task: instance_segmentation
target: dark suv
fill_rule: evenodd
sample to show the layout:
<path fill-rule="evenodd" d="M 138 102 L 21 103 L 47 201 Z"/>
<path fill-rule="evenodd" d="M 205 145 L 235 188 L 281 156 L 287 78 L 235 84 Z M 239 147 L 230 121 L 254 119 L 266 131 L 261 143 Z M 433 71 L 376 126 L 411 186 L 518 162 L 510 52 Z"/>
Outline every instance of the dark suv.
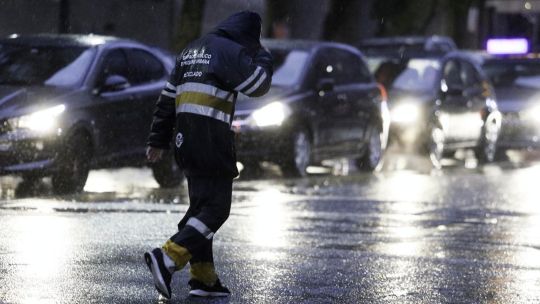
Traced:
<path fill-rule="evenodd" d="M 239 98 L 233 123 L 233 129 L 237 134 L 237 152 L 239 160 L 247 169 L 258 166 L 261 161 L 268 161 L 278 164 L 285 176 L 304 176 L 308 164 L 316 164 L 328 159 L 346 157 L 356 158 L 360 169 L 373 170 L 378 166 L 386 145 L 389 122 L 386 100 L 382 98 L 381 90 L 367 68 L 360 52 L 355 48 L 342 44 L 326 42 L 286 41 L 263 40 L 263 45 L 269 49 L 274 59 L 274 72 L 271 90 L 266 96 L 259 98 Z"/>
<path fill-rule="evenodd" d="M 95 168 L 145 165 L 144 155 L 146 138 L 148 134 L 155 102 L 160 93 L 173 66 L 173 62 L 154 49 L 133 41 L 93 35 L 44 35 L 22 36 L 13 35 L 0 41 L 0 174 L 19 174 L 28 182 L 44 176 L 51 175 L 54 192 L 61 193 L 83 190 L 90 168 Z M 170 156 L 152 167 L 155 178 L 161 186 L 172 186 L 179 183 L 182 176 Z"/>

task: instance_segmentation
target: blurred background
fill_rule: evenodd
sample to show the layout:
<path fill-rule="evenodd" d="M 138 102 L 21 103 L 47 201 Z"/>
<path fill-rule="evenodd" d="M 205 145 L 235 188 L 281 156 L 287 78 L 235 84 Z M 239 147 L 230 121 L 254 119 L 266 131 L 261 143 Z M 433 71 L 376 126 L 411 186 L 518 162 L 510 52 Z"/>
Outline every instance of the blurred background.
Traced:
<path fill-rule="evenodd" d="M 92 33 L 131 38 L 173 51 L 179 50 L 189 41 L 212 28 L 215 24 L 233 12 L 246 9 L 256 11 L 264 17 L 264 37 L 278 38 L 329 40 L 350 43 L 354 43 L 366 38 L 405 35 L 440 35 L 452 37 L 459 48 L 484 48 L 487 37 L 500 37 L 517 36 L 529 38 L 532 52 L 538 50 L 540 0 L 342 0 L 313 0 L 309 1 L 293 0 L 101 0 L 94 1 L 73 0 L 0 0 L 0 35 L 39 33 Z"/>

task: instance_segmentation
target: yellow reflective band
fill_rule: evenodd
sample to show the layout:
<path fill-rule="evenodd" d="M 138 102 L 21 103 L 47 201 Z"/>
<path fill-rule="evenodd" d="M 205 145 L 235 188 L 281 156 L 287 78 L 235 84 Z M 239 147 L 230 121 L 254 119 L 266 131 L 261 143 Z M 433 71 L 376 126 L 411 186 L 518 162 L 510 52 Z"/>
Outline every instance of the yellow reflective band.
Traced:
<path fill-rule="evenodd" d="M 214 264 L 209 262 L 204 262 L 200 263 L 195 263 L 191 264 L 190 275 L 191 273 L 191 278 L 195 279 L 203 283 L 208 286 L 212 286 L 216 283 L 217 279 L 217 275 L 215 271 Z"/>
<path fill-rule="evenodd" d="M 196 92 L 184 92 L 176 97 L 176 107 L 177 107 L 183 104 L 192 104 L 204 106 L 212 108 L 223 112 L 226 114 L 231 115 L 233 108 L 233 103 L 227 101 L 207 94 Z"/>
<path fill-rule="evenodd" d="M 187 263 L 188 263 L 192 256 L 186 248 L 179 245 L 170 240 L 166 240 L 168 241 L 161 247 L 165 252 L 175 263 L 176 269 L 179 270 L 183 269 Z"/>

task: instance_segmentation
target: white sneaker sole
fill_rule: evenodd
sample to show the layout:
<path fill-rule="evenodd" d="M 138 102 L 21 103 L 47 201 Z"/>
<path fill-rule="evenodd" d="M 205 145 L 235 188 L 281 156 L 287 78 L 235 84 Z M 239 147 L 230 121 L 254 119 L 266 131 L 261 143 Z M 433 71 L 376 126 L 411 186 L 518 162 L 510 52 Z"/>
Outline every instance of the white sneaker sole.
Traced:
<path fill-rule="evenodd" d="M 199 289 L 194 289 L 196 290 L 192 290 L 188 293 L 191 295 L 201 297 L 224 297 L 229 296 L 229 293 L 219 292 L 210 292 Z"/>
<path fill-rule="evenodd" d="M 157 261 L 154 256 L 151 252 L 146 252 L 145 255 L 145 260 L 152 274 L 154 281 L 156 287 L 161 295 L 168 299 L 172 298 L 171 297 L 169 293 L 166 285 L 160 271 L 159 272 L 159 267 L 157 263 Z"/>

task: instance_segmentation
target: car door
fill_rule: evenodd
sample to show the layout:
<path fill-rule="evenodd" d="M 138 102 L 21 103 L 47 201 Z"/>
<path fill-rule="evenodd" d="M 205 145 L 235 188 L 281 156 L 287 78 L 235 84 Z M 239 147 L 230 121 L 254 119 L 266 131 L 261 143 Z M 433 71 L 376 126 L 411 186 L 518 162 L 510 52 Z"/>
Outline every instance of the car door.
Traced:
<path fill-rule="evenodd" d="M 443 64 L 443 74 L 441 84 L 441 91 L 440 120 L 443 128 L 446 144 L 455 144 L 460 142 L 469 135 L 466 134 L 469 132 L 468 126 L 464 123 L 467 112 L 467 101 L 463 94 L 464 88 L 464 84 L 461 75 L 461 68 L 459 60 L 455 58 L 452 58 Z"/>
<path fill-rule="evenodd" d="M 126 124 L 123 104 L 134 99 L 132 92 L 127 89 L 129 82 L 124 86 L 120 87 L 107 87 L 106 83 L 108 79 L 113 76 L 119 76 L 128 82 L 128 64 L 126 55 L 123 49 L 119 48 L 113 48 L 105 52 L 97 70 L 97 74 L 94 92 L 97 92 L 97 99 L 93 107 L 94 125 L 98 135 L 99 149 L 103 157 L 108 158 L 113 157 L 122 151 L 125 143 L 122 138 Z"/>
<path fill-rule="evenodd" d="M 379 113 L 380 108 L 380 104 L 374 102 L 378 92 L 378 90 L 359 54 L 343 49 L 336 49 L 334 55 L 338 64 L 342 65 L 341 73 L 337 74 L 336 87 L 335 89 L 338 95 L 338 105 L 342 111 L 339 112 L 341 123 L 339 132 L 336 136 L 340 139 L 343 149 L 342 153 L 353 154 L 358 153 L 364 144 L 372 115 Z"/>
<path fill-rule="evenodd" d="M 327 47 L 319 50 L 315 60 L 315 86 L 318 93 L 317 108 L 317 133 L 319 134 L 318 143 L 318 152 L 325 157 L 330 157 L 343 154 L 347 149 L 346 145 L 351 121 L 349 117 L 352 109 L 347 88 L 348 81 L 344 69 L 347 64 L 336 49 Z"/>
<path fill-rule="evenodd" d="M 133 98 L 128 100 L 121 105 L 125 124 L 122 131 L 121 141 L 123 142 L 123 154 L 140 154 L 144 152 L 151 125 L 155 105 L 168 76 L 168 72 L 161 61 L 153 54 L 146 50 L 137 48 L 130 48 L 126 50 L 128 62 L 129 80 L 131 85 L 128 91 L 132 94 Z"/>
<path fill-rule="evenodd" d="M 464 117 L 464 123 L 469 127 L 469 131 L 463 139 L 466 140 L 473 144 L 477 142 L 481 135 L 483 123 L 482 113 L 485 109 L 486 101 L 486 96 L 484 96 L 484 88 L 482 78 L 481 76 L 472 63 L 462 59 L 461 64 L 461 74 L 464 85 L 464 96 L 466 99 L 467 113 Z"/>

